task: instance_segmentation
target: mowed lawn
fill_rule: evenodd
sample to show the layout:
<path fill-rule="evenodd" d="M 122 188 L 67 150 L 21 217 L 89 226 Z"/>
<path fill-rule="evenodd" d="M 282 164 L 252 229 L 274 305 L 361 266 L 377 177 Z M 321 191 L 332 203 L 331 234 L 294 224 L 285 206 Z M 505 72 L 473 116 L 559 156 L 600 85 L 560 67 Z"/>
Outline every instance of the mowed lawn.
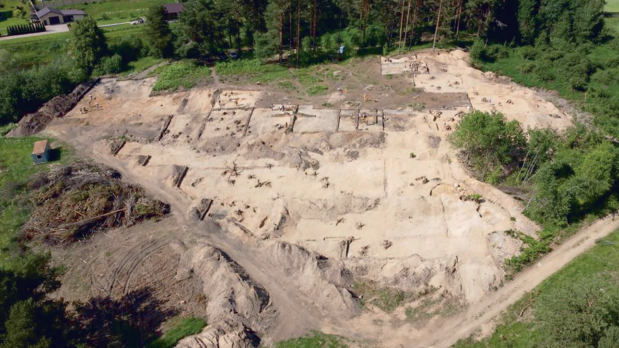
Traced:
<path fill-rule="evenodd" d="M 99 25 L 127 22 L 146 15 L 148 8 L 154 5 L 162 5 L 176 2 L 173 0 L 132 0 L 128 1 L 124 0 L 112 0 L 108 1 L 93 2 L 86 4 L 80 4 L 64 6 L 60 6 L 59 9 L 76 9 L 83 10 L 87 15 L 96 19 Z"/>
<path fill-rule="evenodd" d="M 0 4 L 5 5 L 2 7 L 0 7 L 0 12 L 12 12 L 19 8 L 16 7 L 21 7 L 24 12 L 23 18 L 17 17 L 11 17 L 4 20 L 0 20 L 0 35 L 7 35 L 7 27 L 12 26 L 25 24 L 29 24 L 29 6 L 25 5 L 19 1 L 14 1 L 12 0 L 8 1 L 4 0 L 0 0 Z"/>
<path fill-rule="evenodd" d="M 605 26 L 609 28 L 615 30 L 616 33 L 619 34 L 619 17 L 608 17 L 610 18 L 605 18 Z"/>
<path fill-rule="evenodd" d="M 606 4 L 604 9 L 606 13 L 607 12 L 611 12 L 619 13 L 619 0 L 606 0 Z"/>

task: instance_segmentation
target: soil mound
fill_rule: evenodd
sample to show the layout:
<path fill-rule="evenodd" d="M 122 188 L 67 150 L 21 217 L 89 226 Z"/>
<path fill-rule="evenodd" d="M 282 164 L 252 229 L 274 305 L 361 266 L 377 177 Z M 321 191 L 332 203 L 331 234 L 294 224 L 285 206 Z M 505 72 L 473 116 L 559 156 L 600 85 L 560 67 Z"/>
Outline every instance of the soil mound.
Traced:
<path fill-rule="evenodd" d="M 24 238 L 38 240 L 55 245 L 71 243 L 96 232 L 122 226 L 130 226 L 145 219 L 164 216 L 169 213 L 169 206 L 146 195 L 142 188 L 124 183 L 120 180 L 120 174 L 112 169 L 80 162 L 35 176 L 28 184 L 34 191 L 31 197 L 35 206 L 31 217 L 24 227 Z"/>
<path fill-rule="evenodd" d="M 7 134 L 8 137 L 29 136 L 40 132 L 55 118 L 62 117 L 75 107 L 75 106 L 92 87 L 97 84 L 99 80 L 80 84 L 74 91 L 67 95 L 60 95 L 55 97 L 43 105 L 37 112 L 25 115 L 18 123 L 18 127 Z"/>
<path fill-rule="evenodd" d="M 242 267 L 235 262 L 225 253 L 203 242 L 199 243 L 185 252 L 181 257 L 176 278 L 180 280 L 191 276 L 201 279 L 203 286 L 202 290 L 208 301 L 206 309 L 208 326 L 202 333 L 185 339 L 179 343 L 179 347 L 193 347 L 200 341 L 206 345 L 196 345 L 202 347 L 258 347 L 260 342 L 254 332 L 264 332 L 271 324 L 275 314 L 270 305 L 270 296 L 266 289 L 251 278 Z"/>
<path fill-rule="evenodd" d="M 360 305 L 358 299 L 348 289 L 352 288 L 354 280 L 353 274 L 345 268 L 341 262 L 327 258 L 319 254 L 307 250 L 297 245 L 281 242 L 277 242 L 271 246 L 268 252 L 271 264 L 288 276 L 295 278 L 298 288 L 324 310 L 339 316 L 350 317 L 360 312 Z"/>

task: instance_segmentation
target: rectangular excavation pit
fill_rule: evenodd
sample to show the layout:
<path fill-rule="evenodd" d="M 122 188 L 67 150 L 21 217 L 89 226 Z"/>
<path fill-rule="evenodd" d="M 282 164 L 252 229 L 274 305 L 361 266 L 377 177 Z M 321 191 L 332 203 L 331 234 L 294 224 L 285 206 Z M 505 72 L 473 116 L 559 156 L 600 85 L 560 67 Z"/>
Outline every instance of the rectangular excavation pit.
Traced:
<path fill-rule="evenodd" d="M 247 135 L 255 134 L 259 135 L 278 132 L 285 132 L 285 131 L 289 124 L 291 119 L 292 111 L 287 112 L 283 112 L 279 110 L 270 108 L 255 108 L 253 112 L 249 126 L 247 131 Z"/>
<path fill-rule="evenodd" d="M 219 137 L 223 136 L 242 137 L 245 131 L 246 125 L 252 112 L 252 109 L 235 109 L 233 110 L 213 110 L 205 121 L 205 127 L 203 132 L 201 138 Z"/>
<path fill-rule="evenodd" d="M 381 75 L 398 75 L 410 70 L 409 66 L 411 62 L 408 57 L 400 58 L 397 59 L 395 58 L 380 57 L 381 65 Z"/>
<path fill-rule="evenodd" d="M 338 131 L 344 132 L 349 131 L 383 131 L 380 121 L 379 111 L 373 109 L 349 110 L 342 110 L 340 114 L 339 127 Z"/>
<path fill-rule="evenodd" d="M 310 106 L 306 106 L 302 107 L 300 106 L 296 116 L 297 118 L 294 127 L 294 133 L 309 133 L 330 132 L 334 132 L 338 129 L 339 117 L 339 110 L 331 109 L 314 109 Z"/>
<path fill-rule="evenodd" d="M 403 109 L 405 110 L 388 110 L 387 109 L 380 111 L 384 116 L 384 130 L 392 132 L 399 132 L 408 130 L 414 127 L 416 122 L 418 118 L 416 114 L 413 110 Z"/>
<path fill-rule="evenodd" d="M 261 92 L 259 91 L 226 90 L 222 90 L 214 106 L 215 109 L 225 109 L 248 108 L 253 108 L 260 96 Z"/>

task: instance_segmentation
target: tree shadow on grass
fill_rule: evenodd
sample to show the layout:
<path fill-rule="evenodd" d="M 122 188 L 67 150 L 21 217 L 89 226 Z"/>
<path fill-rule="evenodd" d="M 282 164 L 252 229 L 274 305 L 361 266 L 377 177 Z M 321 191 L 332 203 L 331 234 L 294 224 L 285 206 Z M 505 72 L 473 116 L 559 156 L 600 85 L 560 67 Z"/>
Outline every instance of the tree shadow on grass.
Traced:
<path fill-rule="evenodd" d="M 128 293 L 120 299 L 114 300 L 107 297 L 95 297 L 86 302 L 75 303 L 76 321 L 84 338 L 85 343 L 90 347 L 144 347 L 147 342 L 160 335 L 159 327 L 161 323 L 178 314 L 177 310 L 163 307 L 166 302 L 152 297 L 152 289 L 146 287 Z"/>

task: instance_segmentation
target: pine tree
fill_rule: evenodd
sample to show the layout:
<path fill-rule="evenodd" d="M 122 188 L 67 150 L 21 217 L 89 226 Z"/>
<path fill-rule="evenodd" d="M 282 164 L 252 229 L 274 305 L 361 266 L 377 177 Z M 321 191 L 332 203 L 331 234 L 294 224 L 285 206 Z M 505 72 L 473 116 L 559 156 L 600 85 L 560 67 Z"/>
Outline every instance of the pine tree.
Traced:
<path fill-rule="evenodd" d="M 146 26 L 145 37 L 151 49 L 151 54 L 155 56 L 163 58 L 171 55 L 173 50 L 172 42 L 173 36 L 168 23 L 165 17 L 166 12 L 163 6 L 159 5 L 155 5 L 150 7 L 146 15 Z"/>

